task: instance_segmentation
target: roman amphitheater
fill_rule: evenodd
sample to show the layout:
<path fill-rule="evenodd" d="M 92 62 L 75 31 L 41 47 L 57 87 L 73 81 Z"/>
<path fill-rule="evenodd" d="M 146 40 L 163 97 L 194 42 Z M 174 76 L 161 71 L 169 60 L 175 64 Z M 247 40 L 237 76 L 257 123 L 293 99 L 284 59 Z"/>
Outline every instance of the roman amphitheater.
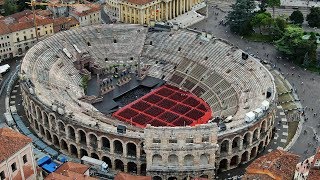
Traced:
<path fill-rule="evenodd" d="M 20 81 L 25 113 L 32 128 L 38 136 L 64 153 L 79 158 L 85 155 L 105 161 L 112 170 L 152 176 L 154 180 L 165 179 L 187 179 L 191 177 L 205 177 L 212 180 L 217 173 L 234 168 L 251 160 L 268 145 L 272 136 L 275 114 L 276 89 L 272 75 L 257 59 L 247 55 L 240 49 L 224 40 L 213 37 L 209 34 L 186 30 L 153 31 L 140 25 L 118 25 L 102 25 L 79 28 L 59 33 L 39 42 L 26 53 L 21 66 Z"/>

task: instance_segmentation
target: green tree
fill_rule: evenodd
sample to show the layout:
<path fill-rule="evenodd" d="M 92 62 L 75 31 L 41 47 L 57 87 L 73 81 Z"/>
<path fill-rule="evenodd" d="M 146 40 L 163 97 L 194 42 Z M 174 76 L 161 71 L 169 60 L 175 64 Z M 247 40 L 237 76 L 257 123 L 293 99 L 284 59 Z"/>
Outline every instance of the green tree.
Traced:
<path fill-rule="evenodd" d="M 280 17 L 276 17 L 273 22 L 273 26 L 272 24 L 270 31 L 271 29 L 271 33 L 273 37 L 273 40 L 279 40 L 284 35 L 285 29 L 286 27 L 287 29 L 288 24 L 284 17 L 278 16 Z"/>
<path fill-rule="evenodd" d="M 307 20 L 310 27 L 318 27 L 319 29 L 320 25 L 320 7 L 313 7 L 310 9 L 310 13 L 307 16 L 306 20 Z"/>
<path fill-rule="evenodd" d="M 271 7 L 273 11 L 273 19 L 275 16 L 275 7 L 279 7 L 281 4 L 280 0 L 267 0 L 267 3 L 268 7 Z"/>
<path fill-rule="evenodd" d="M 303 23 L 304 19 L 302 12 L 298 10 L 293 11 L 292 13 L 289 17 L 290 20 L 295 24 L 301 25 Z"/>
<path fill-rule="evenodd" d="M 3 8 L 5 11 L 4 15 L 7 16 L 17 12 L 18 9 L 16 4 L 11 0 L 5 0 L 4 3 Z"/>
<path fill-rule="evenodd" d="M 30 2 L 30 0 L 19 0 L 18 2 L 17 0 L 18 11 L 20 12 L 27 9 L 30 9 L 30 7 L 27 3 L 26 5 L 26 2 Z"/>
<path fill-rule="evenodd" d="M 255 6 L 254 0 L 237 0 L 236 3 L 231 6 L 233 10 L 229 12 L 229 14 L 227 16 L 227 22 L 230 27 L 230 30 L 234 33 L 242 35 L 250 34 L 252 31 L 252 27 L 250 21 L 254 14 L 253 13 Z"/>
<path fill-rule="evenodd" d="M 260 8 L 259 12 L 265 12 L 267 7 L 267 0 L 261 0 L 261 2 L 259 4 L 259 8 Z"/>
<path fill-rule="evenodd" d="M 270 26 L 272 24 L 273 20 L 271 17 L 271 14 L 267 12 L 265 12 L 257 14 L 252 18 L 251 23 L 253 27 L 259 27 L 260 34 L 262 34 L 262 27 Z"/>

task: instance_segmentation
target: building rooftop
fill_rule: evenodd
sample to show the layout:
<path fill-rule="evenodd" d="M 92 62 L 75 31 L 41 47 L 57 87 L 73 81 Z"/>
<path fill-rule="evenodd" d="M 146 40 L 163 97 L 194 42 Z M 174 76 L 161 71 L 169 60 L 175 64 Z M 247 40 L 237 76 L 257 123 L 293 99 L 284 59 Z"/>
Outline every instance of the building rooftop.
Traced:
<path fill-rule="evenodd" d="M 126 0 L 127 2 L 140 5 L 146 4 L 151 2 L 154 0 Z"/>
<path fill-rule="evenodd" d="M 85 4 L 81 5 L 73 6 L 71 11 L 78 16 L 85 16 L 92 13 L 97 12 L 97 11 L 100 12 L 100 7 L 101 9 L 100 5 L 93 4 L 87 5 L 89 4 Z"/>
<path fill-rule="evenodd" d="M 89 168 L 89 166 L 82 164 L 71 162 L 66 162 L 55 171 L 57 173 L 61 173 L 65 171 L 71 171 L 77 173 L 84 174 Z"/>
<path fill-rule="evenodd" d="M 153 178 L 150 176 L 137 176 L 121 172 L 119 173 L 115 176 L 115 180 L 150 180 Z"/>
<path fill-rule="evenodd" d="M 243 178 L 244 179 L 274 179 L 291 180 L 293 176 L 295 171 L 296 165 L 299 159 L 299 156 L 279 149 L 277 149 L 257 159 L 250 164 L 246 169 L 246 173 Z"/>
<path fill-rule="evenodd" d="M 73 179 L 82 180 L 96 180 L 96 178 L 91 177 L 87 175 L 85 175 L 85 173 L 89 168 L 89 166 L 78 163 L 70 162 L 66 162 L 61 166 L 54 172 L 48 175 L 45 179 L 48 180 L 75 180 Z"/>
<path fill-rule="evenodd" d="M 0 162 L 4 161 L 5 160 L 20 150 L 28 144 L 32 142 L 32 140 L 28 137 L 23 135 L 18 132 L 8 128 L 1 128 L 0 131 Z"/>

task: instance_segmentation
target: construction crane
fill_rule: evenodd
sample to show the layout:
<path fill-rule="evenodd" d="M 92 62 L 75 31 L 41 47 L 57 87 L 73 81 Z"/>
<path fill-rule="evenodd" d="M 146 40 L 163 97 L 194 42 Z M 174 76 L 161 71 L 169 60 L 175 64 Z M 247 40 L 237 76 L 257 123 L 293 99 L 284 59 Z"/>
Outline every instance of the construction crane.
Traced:
<path fill-rule="evenodd" d="M 78 3 L 74 4 L 56 3 L 44 2 L 39 2 L 35 0 L 31 0 L 31 2 L 26 2 L 30 7 L 31 5 L 33 16 L 34 25 L 36 36 L 36 40 L 39 41 L 38 32 L 38 28 L 36 19 L 35 6 L 39 5 L 43 6 L 60 7 L 70 7 L 74 6 L 85 5 L 83 4 Z M 89 4 L 84 4 L 87 5 Z"/>

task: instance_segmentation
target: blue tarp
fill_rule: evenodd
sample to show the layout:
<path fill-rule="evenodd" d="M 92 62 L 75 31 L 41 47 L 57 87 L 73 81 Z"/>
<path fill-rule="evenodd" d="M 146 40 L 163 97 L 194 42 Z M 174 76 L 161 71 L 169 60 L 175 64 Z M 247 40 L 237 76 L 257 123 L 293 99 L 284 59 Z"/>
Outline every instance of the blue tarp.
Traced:
<path fill-rule="evenodd" d="M 30 135 L 26 135 L 31 138 L 33 142 L 35 142 L 39 140 L 39 138 L 38 138 L 33 134 L 28 134 Z"/>
<path fill-rule="evenodd" d="M 34 142 L 37 147 L 41 150 L 46 149 L 44 148 L 48 147 L 43 141 L 39 140 Z"/>
<path fill-rule="evenodd" d="M 48 153 L 50 156 L 54 158 L 58 156 L 58 152 L 53 149 L 52 148 L 48 146 L 49 147 L 47 147 L 43 150 Z"/>
<path fill-rule="evenodd" d="M 44 164 L 42 167 L 43 169 L 50 173 L 54 172 L 57 168 L 58 166 L 56 163 L 52 162 L 49 164 Z"/>
<path fill-rule="evenodd" d="M 50 163 L 51 162 L 51 158 L 48 156 L 46 156 L 42 158 L 37 161 L 38 166 L 40 166 L 40 167 L 47 163 Z"/>
<path fill-rule="evenodd" d="M 67 162 L 69 158 L 65 155 L 61 154 L 57 157 L 57 160 L 63 163 Z"/>

